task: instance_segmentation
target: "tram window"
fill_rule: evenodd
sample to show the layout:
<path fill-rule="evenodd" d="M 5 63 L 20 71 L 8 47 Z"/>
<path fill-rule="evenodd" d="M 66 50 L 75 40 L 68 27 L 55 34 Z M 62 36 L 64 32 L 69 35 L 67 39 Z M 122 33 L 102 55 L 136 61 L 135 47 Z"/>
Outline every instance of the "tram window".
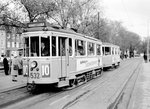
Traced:
<path fill-rule="evenodd" d="M 97 44 L 97 55 L 101 55 L 101 46 Z"/>
<path fill-rule="evenodd" d="M 69 38 L 69 56 L 72 56 L 72 40 L 73 39 Z"/>
<path fill-rule="evenodd" d="M 105 55 L 105 48 L 103 46 L 102 49 L 103 55 Z"/>
<path fill-rule="evenodd" d="M 114 48 L 112 48 L 112 55 L 114 55 Z"/>
<path fill-rule="evenodd" d="M 52 36 L 52 56 L 56 56 L 56 37 L 54 36 Z"/>
<path fill-rule="evenodd" d="M 27 57 L 29 56 L 29 37 L 25 37 L 24 40 L 24 56 Z"/>
<path fill-rule="evenodd" d="M 50 37 L 48 36 L 44 37 L 46 36 L 42 37 L 41 38 L 41 56 L 50 56 Z"/>
<path fill-rule="evenodd" d="M 105 47 L 105 55 L 111 55 L 111 48 L 109 47 Z"/>
<path fill-rule="evenodd" d="M 30 41 L 31 47 L 30 45 L 31 49 L 31 56 L 39 56 L 39 36 L 38 36 L 31 37 L 31 41 L 30 39 L 31 43 Z"/>
<path fill-rule="evenodd" d="M 118 55 L 120 55 L 120 49 L 118 49 Z"/>
<path fill-rule="evenodd" d="M 115 47 L 115 54 L 117 54 L 117 49 Z"/>
<path fill-rule="evenodd" d="M 65 37 L 59 37 L 58 40 L 58 46 L 59 56 L 66 56 L 66 41 L 65 43 L 66 39 Z"/>
<path fill-rule="evenodd" d="M 95 52 L 94 47 L 94 43 L 89 42 L 88 45 L 88 55 L 94 55 L 95 54 L 94 50 Z"/>
<path fill-rule="evenodd" d="M 84 56 L 85 54 L 85 41 L 79 40 L 75 40 L 75 50 L 76 56 Z"/>

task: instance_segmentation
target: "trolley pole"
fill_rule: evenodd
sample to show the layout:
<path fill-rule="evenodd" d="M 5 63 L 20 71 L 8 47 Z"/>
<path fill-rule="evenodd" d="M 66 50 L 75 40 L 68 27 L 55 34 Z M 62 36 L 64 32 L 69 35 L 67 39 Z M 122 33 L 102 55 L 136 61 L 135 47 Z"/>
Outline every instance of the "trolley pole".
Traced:
<path fill-rule="evenodd" d="M 99 27 L 101 26 L 99 24 L 100 20 L 100 16 L 98 11 L 98 39 L 100 39 Z"/>
<path fill-rule="evenodd" d="M 147 62 L 149 62 L 149 21 L 148 19 L 147 30 Z"/>

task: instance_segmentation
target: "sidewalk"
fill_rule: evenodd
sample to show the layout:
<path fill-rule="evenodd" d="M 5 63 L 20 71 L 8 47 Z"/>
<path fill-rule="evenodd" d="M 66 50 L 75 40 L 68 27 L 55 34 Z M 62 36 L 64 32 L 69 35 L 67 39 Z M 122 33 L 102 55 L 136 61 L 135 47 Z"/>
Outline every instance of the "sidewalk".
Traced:
<path fill-rule="evenodd" d="M 3 70 L 5 68 L 2 66 L 0 66 L 0 70 Z"/>
<path fill-rule="evenodd" d="M 135 87 L 130 101 L 131 101 L 129 105 L 129 108 L 127 109 L 150 109 L 150 62 L 148 63 L 143 63 L 143 72 L 141 72 L 137 80 L 136 85 Z"/>
<path fill-rule="evenodd" d="M 27 80 L 27 78 L 22 76 L 22 74 L 20 77 L 20 74 L 17 78 L 17 82 L 13 82 L 12 80 L 12 76 L 10 75 L 8 76 L 4 75 L 2 76 L 1 74 L 0 79 L 0 93 L 3 92 L 14 89 L 19 88 L 25 86 L 26 86 Z"/>
<path fill-rule="evenodd" d="M 4 68 L 3 64 L 4 63 L 0 62 L 0 70 L 3 70 Z"/>

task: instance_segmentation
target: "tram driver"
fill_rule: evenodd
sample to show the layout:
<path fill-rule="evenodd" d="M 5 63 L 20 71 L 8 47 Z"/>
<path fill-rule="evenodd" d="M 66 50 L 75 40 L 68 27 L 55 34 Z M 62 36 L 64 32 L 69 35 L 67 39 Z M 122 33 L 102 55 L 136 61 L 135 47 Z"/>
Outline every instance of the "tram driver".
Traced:
<path fill-rule="evenodd" d="M 49 52 L 47 51 L 49 51 L 46 47 L 44 42 L 42 42 L 41 45 L 41 56 L 49 56 Z"/>

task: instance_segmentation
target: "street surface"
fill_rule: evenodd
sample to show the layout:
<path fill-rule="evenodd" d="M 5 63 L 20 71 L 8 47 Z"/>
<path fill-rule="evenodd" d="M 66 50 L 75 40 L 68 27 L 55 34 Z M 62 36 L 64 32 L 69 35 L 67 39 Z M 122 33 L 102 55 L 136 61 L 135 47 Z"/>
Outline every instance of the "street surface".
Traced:
<path fill-rule="evenodd" d="M 107 71 L 104 71 L 102 76 L 92 80 L 82 85 L 71 90 L 67 90 L 55 92 L 48 92 L 41 94 L 43 95 L 38 95 L 32 98 L 21 101 L 13 104 L 6 107 L 8 109 L 107 109 L 114 101 L 122 89 L 124 85 L 125 85 L 132 74 L 137 68 L 139 64 L 140 68 L 143 62 L 143 59 L 139 58 L 133 58 L 131 59 L 123 60 L 120 65 L 121 66 L 116 69 L 111 69 Z M 137 76 L 134 76 L 136 77 L 132 80 L 135 80 Z"/>

